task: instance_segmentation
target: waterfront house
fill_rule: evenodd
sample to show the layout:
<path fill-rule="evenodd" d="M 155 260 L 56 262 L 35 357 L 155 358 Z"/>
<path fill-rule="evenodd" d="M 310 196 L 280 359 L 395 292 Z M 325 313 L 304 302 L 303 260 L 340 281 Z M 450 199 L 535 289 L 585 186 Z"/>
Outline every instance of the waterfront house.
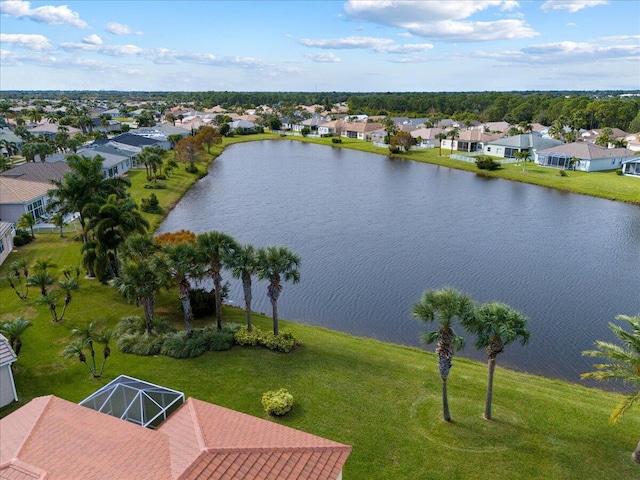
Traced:
<path fill-rule="evenodd" d="M 516 158 L 516 153 L 525 151 L 530 152 L 532 160 L 536 151 L 551 148 L 562 144 L 562 141 L 551 138 L 547 138 L 535 133 L 527 133 L 498 139 L 488 142 L 484 147 L 484 154 L 510 159 Z"/>
<path fill-rule="evenodd" d="M 634 157 L 630 159 L 622 162 L 622 175 L 626 175 L 633 176 L 640 178 L 640 157 Z"/>
<path fill-rule="evenodd" d="M 622 167 L 623 162 L 630 160 L 635 156 L 635 152 L 624 148 L 608 148 L 587 142 L 572 142 L 574 143 L 564 144 L 537 152 L 534 159 L 535 163 L 544 166 L 563 169 L 573 168 L 573 169 L 587 172 L 613 170 Z"/>

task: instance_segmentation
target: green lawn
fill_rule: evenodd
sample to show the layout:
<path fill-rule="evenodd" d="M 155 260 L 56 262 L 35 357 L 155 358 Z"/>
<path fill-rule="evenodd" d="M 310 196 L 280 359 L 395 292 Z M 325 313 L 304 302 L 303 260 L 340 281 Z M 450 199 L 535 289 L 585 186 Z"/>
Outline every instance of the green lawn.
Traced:
<path fill-rule="evenodd" d="M 81 363 L 60 356 L 73 326 L 92 320 L 110 328 L 124 315 L 141 314 L 141 309 L 125 302 L 114 290 L 93 280 L 82 279 L 63 323 L 53 324 L 46 308 L 35 305 L 36 292 L 32 290 L 27 301 L 20 301 L 5 282 L 0 287 L 0 320 L 24 316 L 35 324 L 23 336 L 24 345 L 15 369 L 20 403 L 0 410 L 0 417 L 37 396 L 51 394 L 77 402 L 122 373 L 182 391 L 191 396 L 264 418 L 260 398 L 265 391 L 285 387 L 295 396 L 294 410 L 278 422 L 350 445 L 354 448 L 343 472 L 347 479 L 448 479 L 453 478 L 564 479 L 585 478 L 628 479 L 638 477 L 638 470 L 629 457 L 640 436 L 640 418 L 634 410 L 615 427 L 606 422 L 620 395 L 497 368 L 494 395 L 494 422 L 482 420 L 487 366 L 457 357 L 449 382 L 452 425 L 441 421 L 441 394 L 436 355 L 420 350 L 284 321 L 280 327 L 291 331 L 303 344 L 289 355 L 256 348 L 235 347 L 225 352 L 212 352 L 195 359 L 177 360 L 164 357 L 141 357 L 123 354 L 114 348 L 102 379 L 94 380 Z M 56 234 L 39 234 L 34 244 L 17 249 L 0 269 L 0 278 L 6 276 L 8 264 L 22 257 L 49 257 L 60 266 L 79 263 L 79 243 L 68 237 L 60 240 Z M 157 313 L 182 327 L 182 318 L 176 292 L 164 292 L 157 301 Z M 166 182 L 172 185 L 160 201 L 165 205 L 173 203 L 196 176 L 176 173 Z M 151 192 L 140 187 L 145 176 L 133 171 L 134 196 Z M 225 321 L 244 321 L 242 310 L 226 307 Z M 270 327 L 270 319 L 258 314 L 253 319 L 265 329 Z M 196 323 L 200 326 L 215 321 L 212 317 Z"/>

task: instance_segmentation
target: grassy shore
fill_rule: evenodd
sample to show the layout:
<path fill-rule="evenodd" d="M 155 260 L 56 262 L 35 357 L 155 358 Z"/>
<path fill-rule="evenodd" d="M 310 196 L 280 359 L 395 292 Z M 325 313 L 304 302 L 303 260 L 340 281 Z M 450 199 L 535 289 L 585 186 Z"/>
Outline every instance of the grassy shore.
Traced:
<path fill-rule="evenodd" d="M 93 280 L 82 279 L 64 321 L 54 325 L 45 307 L 34 304 L 37 293 L 32 289 L 28 301 L 20 301 L 5 282 L 0 287 L 0 321 L 23 315 L 35 324 L 23 336 L 24 345 L 15 370 L 20 403 L 0 410 L 1 417 L 37 396 L 51 394 L 77 402 L 122 373 L 183 391 L 187 395 L 264 418 L 260 398 L 265 391 L 285 387 L 295 396 L 294 411 L 277 422 L 354 446 L 344 470 L 345 478 L 359 479 L 490 478 L 529 479 L 606 478 L 610 480 L 636 478 L 639 470 L 629 459 L 640 433 L 640 418 L 632 413 L 616 426 L 607 424 L 608 416 L 621 397 L 617 394 L 497 368 L 493 421 L 482 420 L 486 378 L 486 365 L 457 357 L 449 382 L 452 425 L 441 421 L 441 395 L 436 356 L 420 349 L 395 345 L 286 321 L 280 326 L 291 331 L 303 344 L 289 355 L 256 348 L 235 347 L 225 352 L 214 352 L 189 360 L 126 355 L 114 349 L 102 379 L 93 379 L 83 364 L 60 356 L 73 327 L 95 319 L 101 326 L 113 327 L 122 316 L 141 313 L 141 309 L 127 303 L 114 290 Z M 17 249 L 0 269 L 0 277 L 5 277 L 10 263 L 20 258 L 49 257 L 60 266 L 80 263 L 80 243 L 69 237 L 61 239 L 55 234 L 40 234 L 33 244 Z M 181 170 L 167 179 L 168 189 L 154 191 L 165 208 L 175 203 L 196 177 Z M 176 291 L 163 292 L 157 301 L 157 313 L 182 327 L 182 317 Z M 132 172 L 132 193 L 137 199 L 152 192 L 142 188 L 144 174 Z M 225 321 L 244 322 L 243 311 L 225 306 Z M 256 314 L 254 321 L 267 330 L 270 319 Z M 198 321 L 198 327 L 215 321 L 211 318 Z M 156 225 L 162 216 L 149 216 L 151 223 Z M 211 148 L 214 155 L 223 150 L 221 146 Z"/>

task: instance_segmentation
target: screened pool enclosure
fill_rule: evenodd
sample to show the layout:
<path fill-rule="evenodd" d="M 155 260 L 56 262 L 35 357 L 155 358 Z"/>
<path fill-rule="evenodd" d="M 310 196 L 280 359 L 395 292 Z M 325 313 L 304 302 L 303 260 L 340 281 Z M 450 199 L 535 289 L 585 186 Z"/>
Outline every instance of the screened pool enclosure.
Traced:
<path fill-rule="evenodd" d="M 174 411 L 185 402 L 184 393 L 123 375 L 121 375 L 85 399 L 81 401 L 79 405 L 149 428 L 156 428 Z"/>

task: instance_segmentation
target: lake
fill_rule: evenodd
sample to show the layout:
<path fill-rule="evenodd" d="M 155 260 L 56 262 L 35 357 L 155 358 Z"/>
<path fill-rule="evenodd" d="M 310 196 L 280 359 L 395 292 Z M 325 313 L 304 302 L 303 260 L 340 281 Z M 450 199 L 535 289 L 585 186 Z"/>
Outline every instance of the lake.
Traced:
<path fill-rule="evenodd" d="M 500 366 L 580 383 L 579 374 L 590 370 L 594 359 L 582 358 L 581 351 L 592 348 L 595 340 L 615 341 L 608 325 L 619 314 L 634 315 L 640 312 L 640 207 L 516 182 L 480 176 L 470 172 L 367 153 L 291 141 L 263 141 L 229 146 L 210 167 L 209 175 L 195 184 L 161 225 L 160 232 L 188 229 L 198 233 L 217 229 L 258 247 L 283 245 L 302 256 L 300 284 L 285 284 L 278 305 L 281 318 L 434 351 L 434 346 L 421 345 L 420 336 L 428 327 L 412 318 L 411 308 L 425 290 L 449 286 L 468 293 L 476 302 L 504 301 L 530 318 L 531 340 L 527 346 L 511 345 L 497 358 Z M 254 283 L 254 310 L 271 314 L 264 281 Z M 227 273 L 223 278 L 231 284 L 229 302 L 244 307 L 241 285 Z M 487 353 L 475 351 L 470 340 L 459 355 L 484 361 Z"/>

